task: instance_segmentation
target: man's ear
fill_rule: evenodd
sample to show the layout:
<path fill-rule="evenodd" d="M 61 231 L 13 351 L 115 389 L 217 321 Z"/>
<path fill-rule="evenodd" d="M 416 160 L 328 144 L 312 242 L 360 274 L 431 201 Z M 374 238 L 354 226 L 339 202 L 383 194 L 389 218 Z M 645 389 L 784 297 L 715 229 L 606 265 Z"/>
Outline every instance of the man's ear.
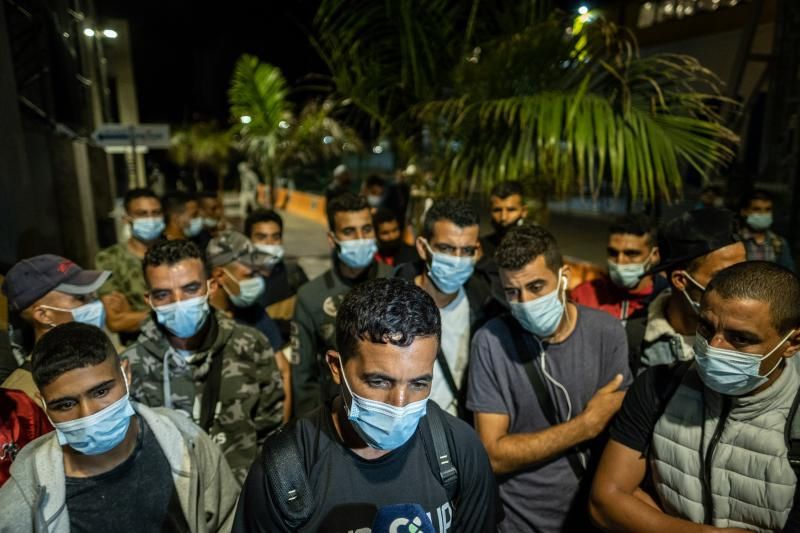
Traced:
<path fill-rule="evenodd" d="M 31 312 L 31 319 L 35 322 L 45 325 L 52 325 L 52 321 L 49 316 L 49 310 L 41 306 L 37 305 Z"/>
<path fill-rule="evenodd" d="M 657 245 L 652 248 L 652 254 L 650 263 L 652 267 L 660 263 L 660 251 Z"/>
<path fill-rule="evenodd" d="M 222 284 L 222 279 L 225 275 L 223 268 L 219 266 L 212 268 L 210 277 L 208 282 L 214 281 L 215 283 Z"/>
<path fill-rule="evenodd" d="M 38 402 L 38 406 L 46 412 L 46 402 L 39 389 L 37 387 L 37 389 L 34 394 L 35 398 Z"/>
<path fill-rule="evenodd" d="M 128 359 L 122 359 L 121 362 L 121 366 L 126 378 L 130 388 L 130 386 L 132 382 L 132 374 L 130 366 L 130 363 Z"/>
<path fill-rule="evenodd" d="M 425 246 L 425 242 L 426 242 L 424 238 L 420 236 L 416 237 L 415 245 L 416 249 L 419 256 L 423 261 L 428 262 L 429 257 L 427 256 L 429 255 L 427 246 Z"/>
<path fill-rule="evenodd" d="M 798 329 L 788 338 L 786 345 L 783 355 L 784 358 L 789 358 L 795 355 L 800 349 L 800 329 Z"/>
<path fill-rule="evenodd" d="M 326 361 L 330 369 L 333 380 L 337 385 L 341 385 L 341 373 L 343 370 L 340 361 L 341 357 L 339 353 L 333 350 L 328 350 L 326 353 Z"/>
<path fill-rule="evenodd" d="M 336 247 L 336 243 L 334 239 L 334 235 L 333 232 L 329 231 L 328 230 L 327 237 L 328 242 L 330 250 L 334 250 Z"/>
<path fill-rule="evenodd" d="M 672 285 L 674 287 L 678 290 L 686 290 L 689 282 L 685 275 L 683 271 L 676 270 L 669 274 L 669 278 Z"/>
<path fill-rule="evenodd" d="M 565 263 L 562 268 L 561 271 L 561 276 L 566 278 L 565 281 L 566 282 L 565 289 L 569 290 L 570 283 L 571 279 L 571 269 L 570 265 Z"/>
<path fill-rule="evenodd" d="M 521 218 L 520 220 L 527 218 L 528 214 L 528 206 L 523 201 L 521 209 Z"/>

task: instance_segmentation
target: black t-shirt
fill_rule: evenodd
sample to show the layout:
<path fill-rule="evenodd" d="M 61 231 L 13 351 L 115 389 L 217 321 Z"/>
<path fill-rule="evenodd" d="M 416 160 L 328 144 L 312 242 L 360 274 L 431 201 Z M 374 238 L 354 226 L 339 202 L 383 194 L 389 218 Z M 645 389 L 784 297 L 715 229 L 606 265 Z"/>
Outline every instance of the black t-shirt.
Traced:
<path fill-rule="evenodd" d="M 171 468 L 154 435 L 142 418 L 138 417 L 140 431 L 135 450 L 125 461 L 113 469 L 100 475 L 86 478 L 66 477 L 66 503 L 70 520 L 70 529 L 73 533 L 80 532 L 94 533 L 106 531 L 117 533 L 188 532 L 189 528 L 181 507 L 173 482 Z"/>
<path fill-rule="evenodd" d="M 452 416 L 443 414 L 450 452 L 459 475 L 459 488 L 454 502 L 450 502 L 445 489 L 436 475 L 426 453 L 421 431 L 428 431 L 428 425 L 423 420 L 412 438 L 403 446 L 376 460 L 365 460 L 342 445 L 331 420 L 330 402 L 295 422 L 292 426 L 315 502 L 315 510 L 309 521 L 299 531 L 351 532 L 370 528 L 378 509 L 383 506 L 404 503 L 418 503 L 428 514 L 437 532 L 481 532 L 496 531 L 498 506 L 496 486 L 486 453 L 476 435 L 468 425 Z M 233 532 L 279 532 L 290 531 L 283 523 L 280 514 L 266 488 L 262 460 L 256 460 L 251 468 L 238 503 Z M 440 409 L 430 401 L 427 409 Z"/>
<path fill-rule="evenodd" d="M 663 413 L 667 403 L 679 384 L 681 376 L 687 371 L 686 363 L 672 366 L 666 365 L 660 365 L 651 367 L 638 376 L 626 395 L 621 408 L 617 414 L 610 428 L 610 438 L 646 456 L 656 423 Z"/>

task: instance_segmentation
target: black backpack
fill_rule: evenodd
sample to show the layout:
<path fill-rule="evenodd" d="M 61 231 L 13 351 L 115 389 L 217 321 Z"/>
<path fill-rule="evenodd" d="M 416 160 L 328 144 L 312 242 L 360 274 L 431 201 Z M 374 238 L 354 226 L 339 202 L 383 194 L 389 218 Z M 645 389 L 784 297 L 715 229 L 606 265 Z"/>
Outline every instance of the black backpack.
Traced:
<path fill-rule="evenodd" d="M 293 431 L 284 426 L 270 436 L 263 446 L 262 459 L 266 492 L 272 495 L 274 503 L 280 512 L 285 525 L 292 530 L 302 527 L 311 517 L 316 507 L 315 501 L 303 463 L 302 456 L 295 439 Z M 422 422 L 429 429 L 430 441 L 424 428 L 420 433 L 429 462 L 435 474 L 447 492 L 450 501 L 454 501 L 457 496 L 459 476 L 457 470 L 452 462 L 445 426 L 444 413 L 435 406 L 429 409 Z"/>

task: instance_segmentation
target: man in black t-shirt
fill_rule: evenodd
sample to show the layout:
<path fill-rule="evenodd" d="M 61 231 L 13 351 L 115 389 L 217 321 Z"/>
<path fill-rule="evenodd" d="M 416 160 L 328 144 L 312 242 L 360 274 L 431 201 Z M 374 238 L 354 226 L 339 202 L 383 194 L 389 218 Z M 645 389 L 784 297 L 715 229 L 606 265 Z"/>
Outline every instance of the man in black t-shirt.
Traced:
<path fill-rule="evenodd" d="M 800 376 L 796 359 L 791 359 L 800 348 L 800 281 L 791 271 L 770 262 L 742 262 L 721 271 L 711 280 L 701 299 L 693 362 L 673 367 L 653 366 L 637 378 L 611 428 L 610 439 L 602 457 L 592 490 L 591 511 L 594 518 L 606 531 L 706 531 L 716 528 L 733 528 L 737 531 L 799 531 L 800 518 L 795 495 L 796 475 L 787 455 L 786 427 L 797 400 Z"/>
<path fill-rule="evenodd" d="M 289 527 L 280 509 L 279 496 L 269 489 L 262 460 L 255 462 L 248 476 L 238 506 L 234 527 L 235 532 L 320 531 L 333 532 L 368 531 L 382 508 L 399 504 L 419 504 L 438 533 L 496 531 L 496 488 L 486 453 L 477 438 L 465 423 L 442 412 L 428 400 L 441 329 L 439 314 L 432 298 L 415 285 L 400 279 L 375 279 L 352 289 L 339 308 L 336 323 L 337 350 L 327 350 L 326 360 L 340 394 L 286 429 L 296 444 L 313 502 L 308 505 L 310 517 L 299 527 Z M 453 465 L 458 471 L 458 484 L 452 500 L 439 476 L 438 465 L 427 449 L 432 439 L 428 416 L 442 421 Z M 270 450 L 270 438 L 264 446 Z"/>
<path fill-rule="evenodd" d="M 18 533 L 40 530 L 40 521 L 50 531 L 113 531 L 117 533 L 165 531 L 182 532 L 209 531 L 228 531 L 231 527 L 238 486 L 217 445 L 185 416 L 167 409 L 153 409 L 131 402 L 128 392 L 130 377 L 127 361 L 121 362 L 111 342 L 99 328 L 81 323 L 68 323 L 54 328 L 37 343 L 32 355 L 32 374 L 41 394 L 42 405 L 56 430 L 33 441 L 19 452 L 11 469 L 11 477 L 0 490 L 0 531 Z"/>

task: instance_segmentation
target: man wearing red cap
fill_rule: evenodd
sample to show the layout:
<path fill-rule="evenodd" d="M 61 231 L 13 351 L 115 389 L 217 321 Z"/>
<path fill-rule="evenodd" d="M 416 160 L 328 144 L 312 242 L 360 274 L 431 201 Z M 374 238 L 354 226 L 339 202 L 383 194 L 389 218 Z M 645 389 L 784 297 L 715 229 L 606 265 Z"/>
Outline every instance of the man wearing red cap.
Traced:
<path fill-rule="evenodd" d="M 23 347 L 29 352 L 40 337 L 57 325 L 74 321 L 90 324 L 102 328 L 105 324 L 105 313 L 102 303 L 97 299 L 96 292 L 110 276 L 112 272 L 84 270 L 69 259 L 50 254 L 44 254 L 20 261 L 9 270 L 2 289 L 7 298 L 11 323 L 22 327 L 30 345 Z M 31 377 L 27 361 L 2 384 L 4 388 L 23 390 L 37 402 L 35 395 L 37 390 Z"/>

